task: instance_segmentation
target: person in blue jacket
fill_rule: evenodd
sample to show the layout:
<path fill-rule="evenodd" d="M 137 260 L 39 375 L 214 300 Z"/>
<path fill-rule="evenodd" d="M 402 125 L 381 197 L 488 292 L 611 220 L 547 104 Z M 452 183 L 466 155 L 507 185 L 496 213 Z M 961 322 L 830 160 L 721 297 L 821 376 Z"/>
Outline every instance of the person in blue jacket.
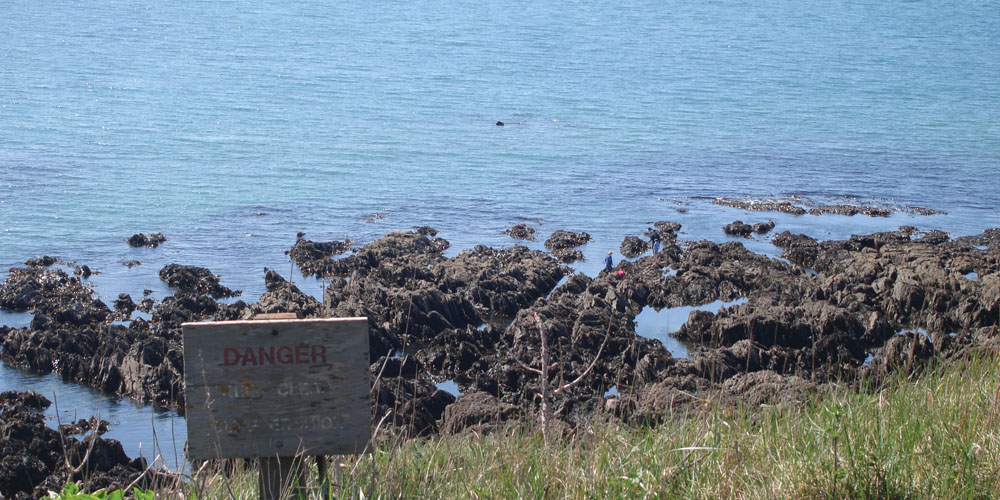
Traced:
<path fill-rule="evenodd" d="M 613 265 L 612 252 L 610 250 L 604 260 L 605 266 L 605 271 L 611 272 Z"/>

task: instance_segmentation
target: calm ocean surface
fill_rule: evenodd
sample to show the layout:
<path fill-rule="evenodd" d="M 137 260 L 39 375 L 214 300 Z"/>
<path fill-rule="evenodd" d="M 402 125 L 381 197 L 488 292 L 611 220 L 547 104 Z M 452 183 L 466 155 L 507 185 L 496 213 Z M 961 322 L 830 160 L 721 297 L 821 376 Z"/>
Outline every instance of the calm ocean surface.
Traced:
<path fill-rule="evenodd" d="M 781 229 L 829 239 L 909 225 L 964 235 L 1000 225 L 1000 3 L 995 1 L 825 2 L 521 2 L 362 2 L 345 6 L 312 1 L 106 2 L 0 0 L 0 278 L 28 258 L 46 254 L 88 265 L 102 273 L 92 279 L 103 297 L 154 289 L 157 299 L 168 293 L 156 273 L 170 262 L 207 266 L 253 301 L 262 291 L 265 265 L 288 275 L 287 251 L 301 230 L 312 240 L 351 238 L 360 243 L 412 225 L 432 225 L 459 250 L 480 243 L 501 247 L 515 242 L 500 233 L 515 222 L 533 223 L 542 241 L 555 229 L 584 230 L 594 235 L 583 272 L 596 270 L 600 255 L 656 219 L 681 221 L 685 239 L 726 240 L 719 227 L 737 218 L 751 223 L 772 218 Z M 848 195 L 893 206 L 912 204 L 949 212 L 925 218 L 901 214 L 886 219 L 749 213 L 709 204 L 708 197 L 784 197 L 792 194 L 830 203 Z M 164 232 L 169 242 L 157 249 L 130 249 L 122 240 L 137 232 Z M 3 369 L 0 391 L 24 383 Z M 756 251 L 774 252 L 765 238 L 745 243 Z M 318 295 L 319 284 L 302 280 L 304 288 Z M 130 270 L 120 263 L 130 259 L 144 263 Z M 376 212 L 385 218 L 365 223 Z"/>

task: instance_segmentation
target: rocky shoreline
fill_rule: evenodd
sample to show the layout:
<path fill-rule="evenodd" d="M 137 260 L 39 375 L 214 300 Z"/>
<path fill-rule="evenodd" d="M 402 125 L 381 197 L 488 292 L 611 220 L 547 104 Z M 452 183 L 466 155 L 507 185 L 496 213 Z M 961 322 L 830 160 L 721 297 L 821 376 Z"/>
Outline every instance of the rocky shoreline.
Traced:
<path fill-rule="evenodd" d="M 47 427 L 41 412 L 53 403 L 36 392 L 7 391 L 0 394 L 0 458 L 0 497 L 15 500 L 46 498 L 49 491 L 60 491 L 68 481 L 79 481 L 85 491 L 124 489 L 130 486 L 146 487 L 156 479 L 148 470 L 144 458 L 131 459 L 125 455 L 121 443 L 115 440 L 101 438 L 109 423 L 92 418 L 62 425 L 57 430 Z M 76 435 L 85 435 L 81 440 Z"/>
<path fill-rule="evenodd" d="M 260 313 L 293 312 L 302 317 L 367 316 L 370 322 L 371 377 L 376 388 L 376 422 L 383 421 L 396 433 L 413 436 L 489 429 L 538 416 L 540 398 L 541 330 L 546 336 L 551 388 L 581 380 L 552 397 L 548 408 L 565 429 L 600 415 L 636 424 L 659 421 L 709 395 L 750 405 L 796 402 L 828 383 L 878 379 L 898 370 L 915 371 L 933 357 L 954 355 L 972 346 L 997 342 L 1000 311 L 1000 229 L 954 239 L 941 232 L 922 233 L 913 228 L 822 242 L 805 235 L 777 232 L 770 241 L 783 250 L 781 260 L 755 254 L 738 242 L 681 241 L 676 235 L 681 225 L 663 220 L 649 229 L 659 233 L 664 248 L 653 256 L 646 241 L 632 236 L 622 241 L 621 253 L 637 257 L 593 278 L 576 272 L 566 264 L 583 257 L 577 248 L 591 240 L 586 233 L 555 232 L 541 251 L 518 245 L 500 249 L 478 246 L 446 258 L 448 243 L 427 226 L 390 234 L 359 248 L 348 241 L 314 242 L 300 233 L 288 254 L 306 276 L 316 276 L 327 284 L 321 301 L 304 293 L 274 270 L 265 270 L 266 292 L 254 303 L 243 302 L 208 269 L 187 265 L 166 265 L 159 276 L 175 293 L 158 302 L 121 295 L 110 305 L 101 302 L 86 278 L 55 267 L 55 259 L 35 258 L 25 267 L 13 268 L 0 288 L 0 309 L 33 312 L 34 320 L 25 328 L 0 327 L 1 361 L 159 406 L 183 409 L 183 371 L 180 324 L 186 321 L 248 319 Z M 635 334 L 635 317 L 646 308 L 659 309 L 737 299 L 747 300 L 718 312 L 694 312 L 676 336 L 692 345 L 691 358 L 674 358 L 659 342 Z M 436 387 L 441 380 L 454 380 L 464 393 L 458 398 Z M 150 320 L 132 317 L 135 309 L 151 312 Z M 519 226 L 511 237 L 531 236 Z"/>

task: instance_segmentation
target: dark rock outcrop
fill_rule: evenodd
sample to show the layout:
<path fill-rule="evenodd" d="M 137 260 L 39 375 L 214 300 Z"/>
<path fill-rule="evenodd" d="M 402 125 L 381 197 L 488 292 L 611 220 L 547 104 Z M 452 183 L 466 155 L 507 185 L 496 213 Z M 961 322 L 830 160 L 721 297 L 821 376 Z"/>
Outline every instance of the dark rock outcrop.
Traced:
<path fill-rule="evenodd" d="M 545 241 L 545 247 L 553 252 L 574 248 L 588 243 L 592 239 L 590 234 L 583 232 L 578 233 L 562 230 L 557 230 Z"/>
<path fill-rule="evenodd" d="M 512 238 L 516 239 L 532 241 L 535 239 L 536 230 L 533 228 L 524 224 L 516 224 L 504 232 Z"/>
<path fill-rule="evenodd" d="M 120 442 L 99 437 L 101 427 L 98 423 L 84 420 L 66 428 L 61 432 L 46 426 L 41 412 L 51 404 L 45 397 L 33 392 L 6 391 L 0 394 L 0 459 L 0 497 L 16 500 L 24 500 L 48 497 L 48 490 L 61 491 L 63 485 L 71 481 L 80 482 L 83 490 L 90 491 L 105 488 L 110 490 L 125 488 L 134 483 L 140 487 L 146 487 L 151 481 L 142 479 L 147 468 L 143 458 L 131 459 L 125 455 Z M 90 434 L 80 440 L 71 435 L 91 430 Z"/>
<path fill-rule="evenodd" d="M 626 236 L 620 246 L 620 253 L 626 257 L 631 258 L 636 257 L 650 250 L 650 244 L 647 242 L 635 236 Z"/>
<path fill-rule="evenodd" d="M 217 299 L 239 296 L 241 292 L 232 290 L 222 285 L 218 277 L 206 268 L 200 267 L 175 264 L 169 264 L 159 271 L 160 278 L 171 288 L 181 292 L 188 293 L 207 294 Z"/>
<path fill-rule="evenodd" d="M 464 432 L 474 432 L 483 434 L 501 430 L 504 426 L 521 421 L 525 416 L 524 410 L 520 407 L 505 403 L 493 396 L 483 392 L 475 392 L 463 395 L 445 409 L 442 424 L 442 432 L 449 434 L 458 434 Z"/>
<path fill-rule="evenodd" d="M 753 233 L 753 226 L 750 225 L 738 220 L 723 227 L 725 234 L 737 236 L 748 237 Z"/>
<path fill-rule="evenodd" d="M 769 232 L 774 229 L 775 225 L 774 221 L 767 221 L 769 222 L 755 223 L 753 226 L 753 232 L 757 234 L 765 234 Z"/>
<path fill-rule="evenodd" d="M 350 249 L 352 241 L 348 239 L 341 241 L 317 242 L 311 241 L 304 238 L 304 233 L 298 233 L 296 243 L 290 250 L 286 252 L 297 265 L 304 276 L 308 277 L 314 275 L 321 277 L 331 276 L 334 272 L 331 257 L 344 254 Z"/>
<path fill-rule="evenodd" d="M 658 422 L 710 400 L 754 405 L 799 404 L 829 382 L 850 383 L 870 376 L 876 383 L 899 371 L 916 373 L 931 361 L 982 344 L 997 343 L 1000 312 L 1000 230 L 960 239 L 907 227 L 830 242 L 782 231 L 771 242 L 783 249 L 783 260 L 752 253 L 740 242 L 678 241 L 674 224 L 656 223 L 663 240 L 663 251 L 617 264 L 623 275 L 602 272 L 594 278 L 573 273 L 553 255 L 518 245 L 503 250 L 479 246 L 445 257 L 449 243 L 425 231 L 390 233 L 341 258 L 331 259 L 326 250 L 315 252 L 316 274 L 329 280 L 321 303 L 272 270 L 264 270 L 266 292 L 255 302 L 217 303 L 220 283 L 210 272 L 179 266 L 162 275 L 177 292 L 157 304 L 148 296 L 138 306 L 126 295 L 118 296 L 113 311 L 97 299 L 89 285 L 53 267 L 14 268 L 0 288 L 0 307 L 36 311 L 30 327 L 0 329 L 3 361 L 85 383 L 112 393 L 172 406 L 182 404 L 181 322 L 209 319 L 248 319 L 265 312 L 293 312 L 299 317 L 367 316 L 377 419 L 388 432 L 409 436 L 493 429 L 512 421 L 538 418 L 540 393 L 548 386 L 550 415 L 564 426 L 584 422 L 602 411 L 632 423 Z M 636 335 L 636 317 L 646 309 L 705 305 L 740 298 L 747 300 L 714 310 L 694 311 L 675 336 L 689 343 L 690 359 L 675 359 L 660 342 Z M 546 242 L 548 249 L 565 251 L 590 238 L 565 234 Z M 466 394 L 458 399 L 436 388 L 434 380 L 457 380 Z M 114 322 L 134 309 L 152 308 L 152 321 Z M 543 363 L 548 369 L 548 380 L 538 373 Z M 645 241 L 633 236 L 637 252 Z M 604 396 L 614 386 L 619 396 Z"/>
<path fill-rule="evenodd" d="M 128 238 L 126 241 L 131 247 L 142 247 L 155 248 L 166 241 L 165 236 L 161 233 L 152 233 L 148 235 L 141 233 L 137 233 Z"/>

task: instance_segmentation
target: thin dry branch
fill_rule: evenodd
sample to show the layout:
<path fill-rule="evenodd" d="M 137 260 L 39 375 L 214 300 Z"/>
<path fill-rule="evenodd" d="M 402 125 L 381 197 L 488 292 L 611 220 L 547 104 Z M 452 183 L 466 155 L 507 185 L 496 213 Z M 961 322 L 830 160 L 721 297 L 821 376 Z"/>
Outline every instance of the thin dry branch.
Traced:
<path fill-rule="evenodd" d="M 597 353 L 591 363 L 581 375 L 574 380 L 560 387 L 553 392 L 554 395 L 559 394 L 575 385 L 584 379 L 592 370 L 600 358 L 604 348 L 605 347 L 610 336 L 610 322 L 604 339 Z"/>

